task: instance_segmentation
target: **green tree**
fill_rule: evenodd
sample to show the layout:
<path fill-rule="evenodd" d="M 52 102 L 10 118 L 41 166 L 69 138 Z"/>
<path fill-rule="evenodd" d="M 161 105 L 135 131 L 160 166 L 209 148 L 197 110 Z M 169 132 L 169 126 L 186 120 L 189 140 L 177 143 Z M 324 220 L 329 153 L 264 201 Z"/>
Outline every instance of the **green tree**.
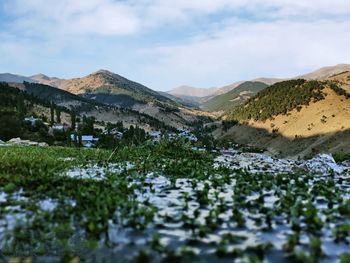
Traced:
<path fill-rule="evenodd" d="M 71 126 L 72 130 L 75 130 L 76 124 L 76 114 L 73 110 L 70 115 L 71 119 Z"/>
<path fill-rule="evenodd" d="M 57 123 L 61 123 L 61 113 L 60 109 L 56 109 L 56 121 Z"/>
<path fill-rule="evenodd" d="M 50 106 L 50 115 L 51 117 L 50 122 L 52 126 L 54 123 L 54 119 L 55 111 L 53 103 L 51 103 Z"/>
<path fill-rule="evenodd" d="M 22 134 L 22 123 L 18 116 L 17 112 L 9 110 L 2 110 L 4 111 L 0 111 L 0 139 L 6 141 L 13 138 L 20 137 Z"/>

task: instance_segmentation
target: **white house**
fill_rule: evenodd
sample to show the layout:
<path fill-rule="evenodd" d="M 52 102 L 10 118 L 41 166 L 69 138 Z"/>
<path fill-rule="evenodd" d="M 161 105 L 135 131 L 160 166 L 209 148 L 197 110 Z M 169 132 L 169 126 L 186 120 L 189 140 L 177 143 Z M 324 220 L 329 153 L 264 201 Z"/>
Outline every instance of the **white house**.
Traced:
<path fill-rule="evenodd" d="M 59 130 L 66 131 L 71 127 L 65 123 L 61 124 L 63 123 L 56 123 L 52 125 L 52 129 L 55 130 Z"/>
<path fill-rule="evenodd" d="M 87 148 L 90 148 L 95 146 L 95 141 L 96 143 L 99 139 L 98 138 L 94 138 L 93 136 L 88 135 L 86 136 L 82 136 L 81 141 L 83 146 Z"/>
<path fill-rule="evenodd" d="M 99 139 L 94 137 L 95 136 L 89 135 L 85 135 L 81 136 L 81 142 L 83 146 L 83 147 L 87 148 L 91 148 L 95 146 L 95 143 L 99 141 Z M 71 141 L 76 142 L 80 141 L 78 135 L 72 134 L 71 135 Z"/>
<path fill-rule="evenodd" d="M 157 142 L 159 142 L 161 138 L 161 132 L 159 131 L 154 131 L 156 132 L 151 132 L 147 134 L 152 138 L 152 141 Z"/>

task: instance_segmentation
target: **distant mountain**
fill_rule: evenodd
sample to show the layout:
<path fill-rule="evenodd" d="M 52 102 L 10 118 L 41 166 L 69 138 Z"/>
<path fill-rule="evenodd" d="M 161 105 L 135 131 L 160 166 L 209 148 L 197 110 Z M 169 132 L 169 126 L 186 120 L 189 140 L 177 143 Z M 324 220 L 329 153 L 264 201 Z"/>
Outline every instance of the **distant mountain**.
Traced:
<path fill-rule="evenodd" d="M 11 85 L 26 91 L 31 94 L 39 98 L 54 102 L 55 104 L 72 109 L 82 114 L 93 116 L 99 121 L 104 122 L 114 122 L 121 119 L 127 125 L 145 125 L 146 130 L 152 127 L 187 127 L 197 120 L 200 116 L 209 114 L 196 110 L 192 110 L 186 105 L 185 101 L 178 99 L 176 101 L 172 100 L 170 96 L 165 96 L 143 85 L 125 78 L 117 74 L 104 70 L 100 70 L 85 77 L 70 79 L 61 79 L 52 77 L 42 74 L 38 74 L 31 77 L 31 81 L 36 83 L 33 86 L 30 82 L 22 83 L 21 79 Z M 194 105 L 190 105 L 196 108 L 198 108 Z"/>
<path fill-rule="evenodd" d="M 204 102 L 201 106 L 202 109 L 209 111 L 226 111 L 245 102 L 247 100 L 255 95 L 260 91 L 269 86 L 263 82 L 251 81 L 247 81 L 249 82 L 244 82 L 235 88 L 228 92 L 214 97 Z"/>
<path fill-rule="evenodd" d="M 277 78 L 255 78 L 257 79 L 253 79 L 252 81 L 265 83 L 265 84 L 270 85 L 272 85 L 278 82 L 280 82 L 285 80 L 287 79 Z"/>
<path fill-rule="evenodd" d="M 206 100 L 219 95 L 224 94 L 236 88 L 246 81 L 240 81 L 232 83 L 232 84 L 221 87 L 205 88 L 198 88 L 187 86 L 181 86 L 177 88 L 171 90 L 167 92 L 167 93 L 179 98 L 199 98 L 203 98 L 203 100 L 199 100 L 197 99 L 197 101 L 206 101 Z M 267 85 L 271 85 L 277 82 L 282 81 L 285 79 L 271 78 L 258 78 L 253 80 L 251 81 L 253 82 L 259 82 L 267 84 Z"/>
<path fill-rule="evenodd" d="M 308 80 L 321 80 L 346 71 L 350 71 L 350 65 L 348 64 L 339 64 L 337 65 L 328 67 L 324 67 L 313 72 L 303 75 L 296 77 L 299 78 L 300 78 Z"/>
<path fill-rule="evenodd" d="M 180 104 L 190 108 L 199 108 L 199 107 L 201 103 L 201 99 L 202 98 L 198 97 L 180 96 L 178 97 L 165 92 L 157 92 L 160 94 Z"/>
<path fill-rule="evenodd" d="M 61 79 L 47 76 L 43 74 L 38 74 L 31 77 L 31 78 L 40 83 L 56 87 L 88 99 L 94 100 L 100 103 L 127 108 L 140 110 L 140 104 L 145 105 L 149 103 L 152 103 L 158 107 L 168 110 L 172 109 L 176 110 L 176 108 L 179 104 L 184 106 L 193 107 L 197 107 L 196 103 L 188 103 L 189 101 L 181 99 L 175 99 L 175 97 L 167 96 L 168 94 L 157 92 L 139 83 L 130 80 L 107 70 L 100 70 L 84 77 L 69 79 Z"/>
<path fill-rule="evenodd" d="M 268 85 L 272 85 L 278 82 L 284 81 L 290 79 L 296 79 L 300 78 L 308 80 L 318 80 L 327 78 L 335 74 L 338 74 L 345 71 L 350 71 L 350 65 L 346 64 L 339 64 L 339 65 L 327 67 L 322 68 L 310 73 L 292 78 L 268 78 L 264 77 L 251 80 L 253 82 L 260 82 L 264 83 Z M 240 85 L 246 81 L 238 81 L 226 86 L 214 88 L 207 89 L 201 88 L 197 88 L 186 86 L 182 86 L 167 92 L 170 94 L 177 97 L 187 96 L 194 97 L 213 97 L 219 95 L 224 94 L 236 88 Z"/>
<path fill-rule="evenodd" d="M 41 74 L 34 75 L 30 77 L 33 80 L 39 83 L 51 86 L 58 88 L 65 85 L 68 81 L 68 80 L 56 78 L 57 77 L 50 77 L 46 75 L 39 73 Z"/>
<path fill-rule="evenodd" d="M 15 83 L 32 82 L 38 82 L 28 77 L 26 77 L 18 75 L 7 73 L 4 73 L 0 74 L 0 82 Z"/>
<path fill-rule="evenodd" d="M 145 103 L 157 101 L 165 103 L 173 103 L 170 99 L 136 82 L 127 79 L 119 75 L 106 70 L 100 70 L 84 77 L 65 80 L 56 78 L 51 78 L 41 74 L 33 76 L 32 78 L 41 83 L 57 87 L 68 92 L 94 99 L 102 103 L 107 103 L 112 105 L 129 106 L 139 103 Z"/>
<path fill-rule="evenodd" d="M 212 88 L 199 88 L 187 86 L 181 86 L 166 92 L 174 96 L 181 97 L 185 96 L 190 97 L 205 97 L 213 95 L 217 92 L 219 88 L 214 87 Z"/>

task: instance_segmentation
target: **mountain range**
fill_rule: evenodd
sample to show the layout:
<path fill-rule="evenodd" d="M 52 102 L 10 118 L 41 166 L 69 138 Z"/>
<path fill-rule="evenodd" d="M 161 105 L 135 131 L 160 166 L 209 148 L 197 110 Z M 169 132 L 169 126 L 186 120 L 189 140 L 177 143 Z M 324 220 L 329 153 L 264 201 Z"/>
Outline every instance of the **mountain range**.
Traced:
<path fill-rule="evenodd" d="M 257 92 L 261 90 L 261 84 L 265 84 L 266 87 L 282 81 L 293 79 L 320 80 L 346 71 L 350 71 L 350 65 L 346 64 L 339 64 L 335 66 L 324 67 L 310 73 L 289 78 L 269 78 L 263 77 L 254 79 L 250 81 L 239 81 L 223 87 L 206 89 L 184 86 L 168 91 L 168 93 L 176 97 L 190 101 L 194 104 L 198 105 L 202 110 L 209 111 L 226 111 L 231 107 L 239 105 L 256 94 Z"/>
<path fill-rule="evenodd" d="M 198 112 L 194 112 L 168 97 L 161 94 L 138 83 L 106 70 L 100 70 L 84 77 L 69 79 L 61 79 L 40 74 L 28 77 L 10 74 L 0 74 L 0 81 L 9 83 L 10 86 L 19 88 L 41 99 L 45 99 L 70 109 L 78 110 L 81 114 L 92 115 L 97 119 L 105 122 L 123 120 L 128 121 L 130 125 L 133 123 L 138 123 L 139 119 L 138 114 L 154 119 L 173 127 L 179 127 L 186 126 L 198 118 Z M 133 115 L 125 120 L 121 113 L 122 111 L 132 113 L 127 115 Z M 109 107 L 114 107 L 114 110 L 109 111 Z"/>
<path fill-rule="evenodd" d="M 309 80 L 312 79 L 320 79 L 328 77 L 333 75 L 339 73 L 350 70 L 350 64 L 339 64 L 334 66 L 324 67 L 310 73 L 289 78 L 273 78 L 263 77 L 250 80 L 249 81 L 261 82 L 266 84 L 271 85 L 278 82 L 290 79 L 296 79 L 301 78 Z M 238 81 L 231 84 L 222 87 L 206 88 L 199 88 L 187 86 L 186 85 L 178 87 L 167 92 L 170 94 L 176 96 L 201 97 L 211 97 L 225 93 L 235 88 L 241 84 L 247 81 Z"/>
<path fill-rule="evenodd" d="M 167 127 L 177 128 L 190 127 L 195 123 L 210 120 L 214 115 L 198 109 L 200 107 L 208 111 L 221 111 L 222 119 L 233 123 L 233 127 L 227 127 L 226 123 L 214 122 L 215 129 L 212 134 L 219 140 L 229 140 L 244 144 L 249 144 L 269 150 L 272 154 L 294 157 L 298 154 L 303 157 L 308 156 L 316 152 L 350 152 L 350 65 L 340 64 L 335 66 L 322 68 L 308 74 L 286 79 L 261 78 L 250 81 L 240 81 L 224 87 L 205 90 L 188 87 L 183 87 L 174 92 L 157 92 L 143 85 L 106 70 L 100 70 L 84 77 L 71 79 L 61 79 L 40 74 L 28 77 L 6 73 L 0 75 L 0 82 L 4 82 L 2 93 L 7 92 L 8 88 L 19 89 L 40 100 L 42 104 L 36 105 L 35 100 L 29 103 L 33 106 L 33 110 L 38 116 L 50 114 L 50 102 L 55 104 L 68 112 L 74 110 L 78 115 L 94 117 L 99 124 L 122 121 L 126 126 L 137 125 L 147 130 L 161 129 Z"/>

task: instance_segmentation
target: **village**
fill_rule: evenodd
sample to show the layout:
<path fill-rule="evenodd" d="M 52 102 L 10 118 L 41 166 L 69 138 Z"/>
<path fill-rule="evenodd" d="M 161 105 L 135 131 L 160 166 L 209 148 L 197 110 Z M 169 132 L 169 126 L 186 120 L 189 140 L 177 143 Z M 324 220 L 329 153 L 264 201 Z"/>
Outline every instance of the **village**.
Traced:
<path fill-rule="evenodd" d="M 16 138 L 12 138 L 6 142 L 0 141 L 0 145 L 13 144 L 17 145 L 40 146 L 47 146 L 51 145 L 64 146 L 77 146 L 87 148 L 92 148 L 101 147 L 100 140 L 108 138 L 116 142 L 122 142 L 126 137 L 130 137 L 130 130 L 132 134 L 135 129 L 141 131 L 140 142 L 149 141 L 156 143 L 161 141 L 161 139 L 175 140 L 182 139 L 195 145 L 198 141 L 198 138 L 189 130 L 181 128 L 174 129 L 173 131 L 157 130 L 146 131 L 136 126 L 135 127 L 131 126 L 129 128 L 123 127 L 123 123 L 119 122 L 116 124 L 108 124 L 104 126 L 100 125 L 99 124 L 97 129 L 93 119 L 83 117 L 83 122 L 70 124 L 63 122 L 52 122 L 50 123 L 45 119 L 33 116 L 28 116 L 23 119 L 23 123 L 26 130 L 32 132 L 43 131 L 47 133 L 42 137 L 52 137 L 51 144 L 50 144 L 44 140 L 39 142 L 28 139 Z M 197 148 L 201 150 L 205 148 Z"/>
<path fill-rule="evenodd" d="M 262 150 L 258 150 L 249 145 L 241 145 L 229 143 L 227 147 L 213 147 L 209 149 L 204 145 L 200 141 L 195 134 L 188 129 L 179 128 L 172 132 L 158 131 L 154 131 L 146 132 L 140 129 L 142 136 L 142 143 L 147 141 L 158 144 L 163 140 L 182 140 L 192 145 L 192 150 L 200 152 L 208 152 L 216 156 L 215 163 L 216 166 L 225 166 L 234 170 L 245 170 L 250 173 L 269 173 L 274 174 L 304 172 L 308 172 L 318 174 L 326 174 L 333 173 L 350 175 L 350 162 L 346 161 L 339 163 L 336 162 L 331 154 L 320 154 L 309 160 L 285 159 L 275 158 Z M 132 131 L 132 136 L 137 136 L 138 133 L 133 131 L 140 128 L 124 128 L 121 123 L 107 127 L 98 133 L 94 130 L 89 134 L 80 134 L 78 124 L 74 129 L 68 123 L 55 123 L 51 124 L 44 122 L 39 118 L 32 116 L 24 118 L 24 122 L 32 128 L 39 124 L 47 127 L 48 136 L 57 136 L 57 134 L 64 134 L 64 140 L 68 135 L 68 145 L 77 147 L 90 148 L 101 147 L 100 140 L 105 140 L 106 136 L 120 143 L 128 137 L 130 137 L 130 131 Z M 45 142 L 39 142 L 17 138 L 13 138 L 6 142 L 0 141 L 0 146 L 9 146 L 13 145 L 47 147 L 50 145 Z"/>

